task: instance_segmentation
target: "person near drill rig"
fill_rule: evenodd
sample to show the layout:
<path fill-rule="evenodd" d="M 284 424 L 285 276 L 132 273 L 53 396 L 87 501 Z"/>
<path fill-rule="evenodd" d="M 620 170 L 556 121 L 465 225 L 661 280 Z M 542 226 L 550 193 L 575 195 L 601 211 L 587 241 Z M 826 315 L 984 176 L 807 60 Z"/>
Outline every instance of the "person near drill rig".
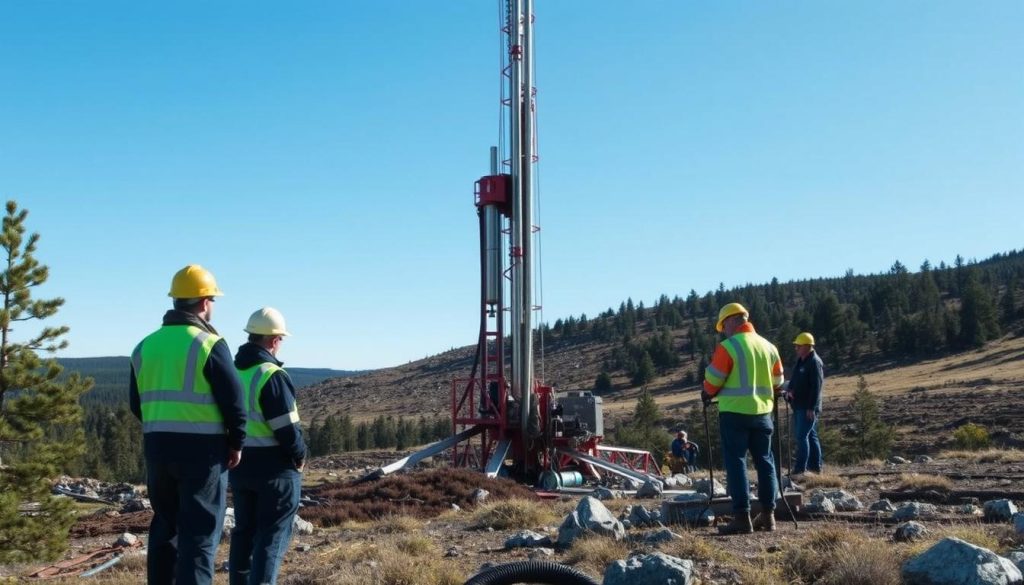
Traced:
<path fill-rule="evenodd" d="M 718 400 L 723 461 L 727 476 L 727 489 L 732 502 L 733 518 L 729 524 L 718 529 L 722 535 L 750 533 L 755 529 L 771 531 L 775 529 L 775 495 L 778 488 L 771 446 L 771 440 L 774 427 L 771 416 L 776 396 L 784 382 L 782 362 L 777 347 L 756 333 L 749 320 L 749 312 L 739 303 L 729 303 L 720 310 L 716 330 L 724 335 L 723 342 L 719 343 L 706 370 L 702 398 L 705 405 L 714 399 Z M 746 454 L 750 451 L 757 471 L 758 498 L 762 512 L 751 522 L 749 487 L 746 470 Z"/>

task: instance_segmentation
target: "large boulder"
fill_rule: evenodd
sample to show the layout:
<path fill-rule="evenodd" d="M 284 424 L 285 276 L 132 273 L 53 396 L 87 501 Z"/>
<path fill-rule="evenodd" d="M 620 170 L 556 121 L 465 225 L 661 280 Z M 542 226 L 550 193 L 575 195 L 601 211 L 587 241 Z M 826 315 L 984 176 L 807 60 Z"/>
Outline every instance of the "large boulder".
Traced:
<path fill-rule="evenodd" d="M 694 581 L 694 563 L 689 560 L 684 560 L 657 552 L 650 554 L 632 557 L 626 560 L 618 560 L 608 565 L 604 574 L 603 585 L 633 585 L 644 584 L 673 585 L 691 585 Z"/>
<path fill-rule="evenodd" d="M 984 520 L 994 522 L 1009 522 L 1018 511 L 1014 503 L 1008 499 L 993 500 L 987 501 L 983 504 Z"/>
<path fill-rule="evenodd" d="M 625 538 L 625 528 L 598 499 L 587 496 L 581 499 L 576 509 L 566 517 L 559 528 L 557 544 L 562 547 L 568 547 L 577 538 L 586 534 L 591 533 L 610 537 L 618 541 Z"/>
<path fill-rule="evenodd" d="M 902 568 L 902 574 L 905 585 L 1011 585 L 1021 583 L 1024 579 L 1020 569 L 1010 560 L 999 556 L 989 550 L 953 537 L 947 537 L 916 557 L 907 561 Z"/>
<path fill-rule="evenodd" d="M 1024 551 L 1011 551 L 1007 556 L 1008 559 L 1015 564 L 1016 567 L 1024 573 Z"/>

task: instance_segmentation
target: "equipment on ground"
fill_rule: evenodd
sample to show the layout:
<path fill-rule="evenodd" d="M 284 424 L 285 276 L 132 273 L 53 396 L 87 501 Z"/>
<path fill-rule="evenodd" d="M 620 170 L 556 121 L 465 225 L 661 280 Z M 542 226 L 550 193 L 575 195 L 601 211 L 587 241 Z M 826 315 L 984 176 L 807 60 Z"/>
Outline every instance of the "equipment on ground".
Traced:
<path fill-rule="evenodd" d="M 191 299 L 216 296 L 222 296 L 223 292 L 218 287 L 212 274 L 200 265 L 194 264 L 185 267 L 177 272 L 172 279 L 171 289 L 167 296 L 177 299 Z"/>
<path fill-rule="evenodd" d="M 602 399 L 589 392 L 557 393 L 547 385 L 536 375 L 533 313 L 542 307 L 533 300 L 541 297 L 537 226 L 534 221 L 536 197 L 536 92 L 533 81 L 533 0 L 510 0 L 504 4 L 502 83 L 500 145 L 490 148 L 490 173 L 475 182 L 474 201 L 479 220 L 480 274 L 480 324 L 475 357 L 469 379 L 454 380 L 451 390 L 452 436 L 375 472 L 375 477 L 406 467 L 424 458 L 450 449 L 453 466 L 479 469 L 489 476 L 506 475 L 539 485 L 567 487 L 580 477 L 603 482 L 609 473 L 624 478 L 627 484 L 638 487 L 661 476 L 650 452 L 601 445 L 604 433 Z"/>

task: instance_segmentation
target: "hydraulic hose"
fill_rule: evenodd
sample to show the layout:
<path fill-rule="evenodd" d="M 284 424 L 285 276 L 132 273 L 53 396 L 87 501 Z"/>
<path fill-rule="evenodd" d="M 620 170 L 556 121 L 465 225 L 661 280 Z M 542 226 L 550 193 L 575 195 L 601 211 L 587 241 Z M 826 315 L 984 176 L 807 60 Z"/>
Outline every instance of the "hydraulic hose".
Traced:
<path fill-rule="evenodd" d="M 509 585 L 525 583 L 544 585 L 598 585 L 598 583 L 585 574 L 573 568 L 552 561 L 534 560 L 527 560 L 498 565 L 490 568 L 471 578 L 463 585 Z"/>

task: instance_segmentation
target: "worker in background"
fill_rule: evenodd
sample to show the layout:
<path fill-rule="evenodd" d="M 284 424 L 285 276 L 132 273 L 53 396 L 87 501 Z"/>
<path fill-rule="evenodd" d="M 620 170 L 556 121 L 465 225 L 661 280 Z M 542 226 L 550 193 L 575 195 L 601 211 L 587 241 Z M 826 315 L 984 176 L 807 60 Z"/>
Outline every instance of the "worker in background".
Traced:
<path fill-rule="evenodd" d="M 706 370 L 702 398 L 705 404 L 716 398 L 719 404 L 721 441 L 728 492 L 732 500 L 733 520 L 727 525 L 719 528 L 720 534 L 735 534 L 750 533 L 755 529 L 771 531 L 775 529 L 774 511 L 778 487 L 771 447 L 771 439 L 774 427 L 771 416 L 776 395 L 783 383 L 783 368 L 777 347 L 756 333 L 749 320 L 749 312 L 739 303 L 729 303 L 720 310 L 716 330 L 724 335 L 723 341 L 718 345 Z M 758 500 L 762 511 L 752 523 L 750 515 L 749 483 L 747 478 L 746 455 L 749 450 L 757 471 Z"/>
<path fill-rule="evenodd" d="M 169 295 L 173 298 L 173 309 L 164 314 L 162 326 L 142 340 L 132 352 L 129 396 L 131 411 L 142 421 L 148 493 L 154 514 L 148 536 L 147 583 L 191 585 L 213 583 L 214 559 L 222 528 L 226 496 L 226 472 L 241 460 L 246 421 L 241 387 L 227 345 L 210 323 L 216 297 L 223 295 L 211 273 L 198 265 L 189 265 L 174 274 Z"/>
<path fill-rule="evenodd" d="M 307 454 L 299 422 L 293 383 L 276 357 L 285 336 L 289 335 L 282 314 L 274 308 L 266 307 L 253 313 L 247 323 L 248 342 L 240 347 L 235 357 L 235 364 L 245 390 L 247 413 L 247 435 L 243 455 L 243 463 L 231 471 L 230 476 L 236 523 L 232 533 L 229 558 L 229 585 L 273 585 L 290 539 L 295 515 L 299 507 L 301 476 Z"/>
<path fill-rule="evenodd" d="M 671 444 L 671 452 L 674 460 L 684 462 L 685 468 L 680 471 L 690 472 L 696 469 L 699 452 L 699 448 L 695 443 L 688 441 L 688 434 L 684 431 L 680 430 Z M 677 472 L 675 468 L 671 471 Z"/>
<path fill-rule="evenodd" d="M 802 332 L 793 340 L 797 356 L 787 388 L 786 396 L 793 410 L 793 434 L 796 445 L 795 461 L 792 467 L 792 475 L 802 474 L 808 471 L 818 473 L 822 470 L 823 460 L 821 446 L 817 430 L 817 422 L 821 412 L 821 398 L 824 380 L 823 362 L 814 350 L 815 341 L 813 335 L 807 332 Z"/>

